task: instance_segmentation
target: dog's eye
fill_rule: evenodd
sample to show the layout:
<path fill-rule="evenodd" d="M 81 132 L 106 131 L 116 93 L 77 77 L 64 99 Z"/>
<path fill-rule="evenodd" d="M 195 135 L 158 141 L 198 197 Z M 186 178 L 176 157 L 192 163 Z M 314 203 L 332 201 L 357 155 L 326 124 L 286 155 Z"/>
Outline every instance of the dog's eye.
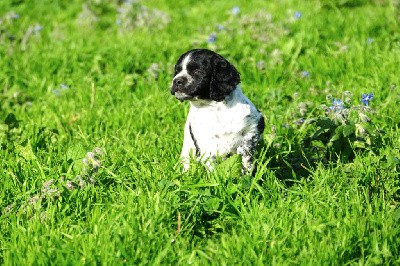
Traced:
<path fill-rule="evenodd" d="M 203 72 L 199 69 L 197 69 L 192 72 L 196 75 L 202 74 L 201 73 Z"/>

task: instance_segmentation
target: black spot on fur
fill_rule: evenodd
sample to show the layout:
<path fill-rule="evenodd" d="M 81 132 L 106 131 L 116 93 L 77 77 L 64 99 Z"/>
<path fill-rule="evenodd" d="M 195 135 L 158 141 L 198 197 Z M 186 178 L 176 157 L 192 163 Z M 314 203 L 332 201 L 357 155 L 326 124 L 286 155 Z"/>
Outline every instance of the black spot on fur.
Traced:
<path fill-rule="evenodd" d="M 258 120 L 257 128 L 260 134 L 260 136 L 263 132 L 265 127 L 265 123 L 264 118 L 262 115 L 259 121 Z"/>
<path fill-rule="evenodd" d="M 193 132 L 192 131 L 191 125 L 189 123 L 189 131 L 194 144 L 196 149 L 196 156 L 200 156 L 201 152 L 196 139 L 194 136 Z"/>

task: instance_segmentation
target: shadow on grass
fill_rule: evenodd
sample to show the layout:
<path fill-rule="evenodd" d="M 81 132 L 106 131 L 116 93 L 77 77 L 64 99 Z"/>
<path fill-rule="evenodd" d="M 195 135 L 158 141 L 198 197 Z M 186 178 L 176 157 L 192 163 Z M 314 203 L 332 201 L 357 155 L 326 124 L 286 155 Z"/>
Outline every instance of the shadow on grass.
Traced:
<path fill-rule="evenodd" d="M 334 111 L 329 111 L 328 115 L 304 120 L 300 124 L 293 126 L 288 126 L 282 130 L 278 136 L 275 131 L 265 137 L 264 142 L 260 145 L 259 160 L 259 165 L 275 172 L 276 177 L 288 184 L 287 180 L 296 180 L 309 177 L 318 165 L 347 164 L 352 163 L 358 155 L 379 155 L 381 151 L 386 145 L 389 140 L 379 128 L 368 119 L 363 120 L 358 117 L 366 116 L 354 107 L 356 118 L 340 112 Z M 349 108 L 344 110 L 347 112 L 354 110 Z"/>

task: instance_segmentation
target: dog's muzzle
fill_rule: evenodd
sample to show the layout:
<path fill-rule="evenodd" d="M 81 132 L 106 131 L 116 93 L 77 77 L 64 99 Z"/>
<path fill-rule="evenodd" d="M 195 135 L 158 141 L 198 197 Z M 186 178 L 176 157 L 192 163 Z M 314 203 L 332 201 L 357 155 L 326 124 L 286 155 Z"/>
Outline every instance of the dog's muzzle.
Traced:
<path fill-rule="evenodd" d="M 181 77 L 183 76 L 174 78 L 172 83 L 171 90 L 171 94 L 181 101 L 185 100 L 190 99 L 193 97 L 183 92 L 188 83 L 188 81 L 186 77 Z"/>

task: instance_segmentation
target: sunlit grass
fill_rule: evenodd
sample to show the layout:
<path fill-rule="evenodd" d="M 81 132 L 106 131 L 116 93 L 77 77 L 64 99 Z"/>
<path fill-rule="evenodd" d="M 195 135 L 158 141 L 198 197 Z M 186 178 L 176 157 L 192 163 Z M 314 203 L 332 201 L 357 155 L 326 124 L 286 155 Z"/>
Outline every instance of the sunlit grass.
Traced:
<path fill-rule="evenodd" d="M 400 136 L 399 132 L 400 102 L 398 65 L 400 61 L 399 4 L 395 1 L 202 1 L 18 1 L 0 1 L 0 175 L 0 262 L 7 265 L 52 264 L 276 264 L 389 264 L 400 264 L 400 213 L 399 204 Z M 241 176 L 237 156 L 223 162 L 211 174 L 195 163 L 188 173 L 182 173 L 178 162 L 188 104 L 175 100 L 169 92 L 173 66 L 179 55 L 189 49 L 198 47 L 213 49 L 227 58 L 241 73 L 243 91 L 265 115 L 266 127 L 258 156 L 258 168 L 254 177 Z M 373 99 L 365 103 L 366 94 L 373 94 Z M 352 101 L 345 102 L 350 92 Z"/>

